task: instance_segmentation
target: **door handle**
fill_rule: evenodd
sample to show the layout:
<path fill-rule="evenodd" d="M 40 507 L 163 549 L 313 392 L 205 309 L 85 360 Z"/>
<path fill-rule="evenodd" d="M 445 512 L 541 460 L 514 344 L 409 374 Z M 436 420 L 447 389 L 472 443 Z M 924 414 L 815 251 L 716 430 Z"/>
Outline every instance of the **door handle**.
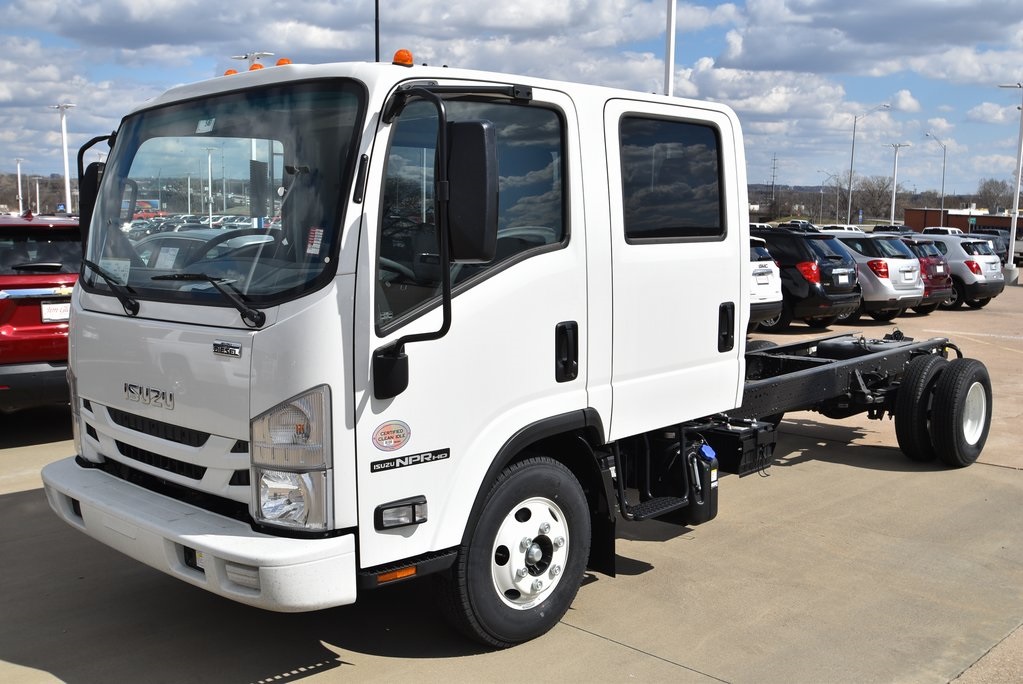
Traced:
<path fill-rule="evenodd" d="M 555 371 L 556 381 L 560 383 L 575 380 L 578 375 L 578 324 L 574 321 L 567 321 L 556 324 L 555 344 L 556 348 Z"/>

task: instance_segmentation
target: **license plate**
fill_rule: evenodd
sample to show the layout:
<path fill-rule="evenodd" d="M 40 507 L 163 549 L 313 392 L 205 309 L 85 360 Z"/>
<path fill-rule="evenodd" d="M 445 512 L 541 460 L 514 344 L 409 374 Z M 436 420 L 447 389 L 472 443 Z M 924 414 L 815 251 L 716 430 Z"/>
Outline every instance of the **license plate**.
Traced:
<path fill-rule="evenodd" d="M 56 322 L 63 322 L 68 321 L 70 310 L 70 301 L 45 301 L 40 304 L 42 312 L 41 319 L 43 323 Z"/>
<path fill-rule="evenodd" d="M 903 278 L 905 282 L 910 282 L 914 281 L 916 276 L 915 272 L 910 271 L 903 273 Z"/>
<path fill-rule="evenodd" d="M 989 265 L 989 271 L 994 271 L 998 270 L 998 265 L 993 263 L 992 263 L 990 264 Z"/>
<path fill-rule="evenodd" d="M 764 285 L 770 284 L 769 283 L 769 278 L 766 276 L 757 276 L 756 279 L 757 284 Z"/>
<path fill-rule="evenodd" d="M 849 275 L 836 275 L 836 283 L 840 285 L 849 284 Z"/>
<path fill-rule="evenodd" d="M 945 272 L 945 269 L 943 265 L 939 265 L 935 267 L 935 272 L 940 274 Z"/>

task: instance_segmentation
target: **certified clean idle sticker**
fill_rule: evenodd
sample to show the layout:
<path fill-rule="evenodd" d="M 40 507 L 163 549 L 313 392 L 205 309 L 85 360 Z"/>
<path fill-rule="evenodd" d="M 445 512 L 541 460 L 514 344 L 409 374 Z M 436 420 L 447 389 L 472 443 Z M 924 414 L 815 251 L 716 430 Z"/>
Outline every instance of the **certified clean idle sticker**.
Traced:
<path fill-rule="evenodd" d="M 388 421 L 375 429 L 372 439 L 375 447 L 383 451 L 394 451 L 399 449 L 407 444 L 411 436 L 411 431 L 408 425 L 401 421 Z"/>

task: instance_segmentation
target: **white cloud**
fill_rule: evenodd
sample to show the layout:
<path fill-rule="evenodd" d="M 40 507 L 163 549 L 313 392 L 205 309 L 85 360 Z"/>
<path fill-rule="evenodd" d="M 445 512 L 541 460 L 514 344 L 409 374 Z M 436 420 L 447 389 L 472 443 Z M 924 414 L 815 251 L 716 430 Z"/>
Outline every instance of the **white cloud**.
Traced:
<path fill-rule="evenodd" d="M 909 90 L 903 89 L 895 93 L 891 99 L 891 107 L 897 111 L 906 112 L 919 112 L 921 108 L 919 101 L 915 99 Z"/>
<path fill-rule="evenodd" d="M 1007 107 L 993 103 L 985 102 L 970 109 L 967 113 L 966 117 L 968 121 L 980 123 L 1003 124 L 1019 118 L 1018 109 L 1015 107 Z"/>

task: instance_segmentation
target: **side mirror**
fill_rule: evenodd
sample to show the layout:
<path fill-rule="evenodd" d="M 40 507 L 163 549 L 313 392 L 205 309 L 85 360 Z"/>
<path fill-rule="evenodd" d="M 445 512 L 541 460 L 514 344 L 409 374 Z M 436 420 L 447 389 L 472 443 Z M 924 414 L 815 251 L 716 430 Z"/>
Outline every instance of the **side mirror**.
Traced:
<path fill-rule="evenodd" d="M 499 194 L 496 129 L 491 121 L 464 121 L 448 123 L 448 178 L 450 191 L 448 209 L 449 243 L 449 258 L 451 262 L 482 263 L 491 262 L 496 254 L 498 198 Z"/>
<path fill-rule="evenodd" d="M 97 161 L 89 164 L 79 179 L 79 221 L 81 236 L 81 243 L 84 251 L 87 240 L 89 228 L 105 166 L 105 164 Z"/>

